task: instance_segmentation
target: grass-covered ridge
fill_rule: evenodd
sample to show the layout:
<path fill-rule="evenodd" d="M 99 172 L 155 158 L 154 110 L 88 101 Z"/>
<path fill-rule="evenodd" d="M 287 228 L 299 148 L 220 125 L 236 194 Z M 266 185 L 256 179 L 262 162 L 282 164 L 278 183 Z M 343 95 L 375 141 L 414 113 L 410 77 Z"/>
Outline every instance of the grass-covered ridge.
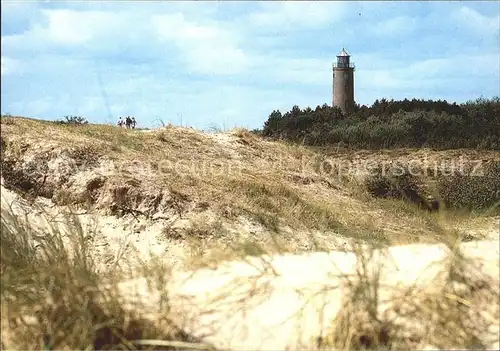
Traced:
<path fill-rule="evenodd" d="M 441 209 L 473 211 L 477 215 L 492 207 L 498 213 L 500 185 L 496 174 L 500 157 L 497 152 L 468 150 L 446 151 L 399 149 L 392 152 L 344 149 L 322 149 L 268 140 L 243 130 L 226 133 L 205 134 L 189 128 L 167 127 L 152 131 L 130 130 L 104 125 L 67 125 L 21 118 L 2 117 L 2 176 L 7 187 L 46 197 L 59 204 L 97 208 L 107 213 L 122 214 L 141 214 L 170 213 L 181 218 L 195 209 L 209 208 L 216 216 L 230 222 L 242 216 L 255 220 L 275 232 L 287 227 L 299 231 L 330 231 L 350 237 L 372 231 L 379 237 L 388 237 L 399 242 L 436 239 L 431 218 L 441 215 L 423 210 L 420 203 L 430 195 L 442 204 Z M 376 173 L 377 167 L 386 166 L 395 160 L 400 161 L 403 171 L 411 161 L 419 165 L 410 181 L 421 183 L 411 199 L 406 196 L 391 196 L 396 203 L 393 209 L 385 209 L 388 196 L 374 196 L 372 186 L 391 186 Z M 393 228 L 401 225 L 397 213 L 407 207 L 415 209 L 405 222 L 407 239 L 395 237 Z M 483 172 L 478 176 L 471 176 L 471 169 Z M 387 172 L 382 176 L 391 178 Z"/>

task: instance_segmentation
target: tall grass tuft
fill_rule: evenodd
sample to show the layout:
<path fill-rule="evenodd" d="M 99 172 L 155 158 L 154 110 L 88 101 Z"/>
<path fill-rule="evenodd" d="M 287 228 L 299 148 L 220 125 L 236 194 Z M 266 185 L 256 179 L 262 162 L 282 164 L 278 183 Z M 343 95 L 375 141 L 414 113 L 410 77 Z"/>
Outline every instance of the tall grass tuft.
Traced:
<path fill-rule="evenodd" d="M 28 221 L 10 207 L 1 209 L 1 263 L 2 349 L 41 349 L 45 350 L 60 349 L 145 349 L 155 344 L 157 349 L 183 349 L 195 347 L 199 344 L 190 344 L 194 339 L 174 326 L 168 318 L 168 308 L 165 308 L 165 314 L 156 324 L 141 317 L 141 306 L 136 306 L 136 309 L 124 308 L 116 289 L 119 276 L 114 272 L 100 273 L 92 256 L 88 238 L 92 233 L 87 233 L 75 215 L 65 215 L 62 222 L 69 230 L 61 230 L 62 226 L 50 221 L 48 229 L 38 229 L 29 225 Z M 166 276 L 158 273 L 153 279 Z"/>

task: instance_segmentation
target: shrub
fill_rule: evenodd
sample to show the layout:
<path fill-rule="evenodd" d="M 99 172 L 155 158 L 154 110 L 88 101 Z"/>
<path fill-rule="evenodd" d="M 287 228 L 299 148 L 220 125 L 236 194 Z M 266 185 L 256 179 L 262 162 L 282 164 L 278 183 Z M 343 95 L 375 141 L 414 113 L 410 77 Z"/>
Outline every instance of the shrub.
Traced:
<path fill-rule="evenodd" d="M 64 120 L 59 120 L 55 122 L 59 124 L 74 125 L 83 125 L 88 124 L 88 120 L 87 122 L 86 118 L 79 116 L 75 116 L 69 115 L 64 117 Z"/>
<path fill-rule="evenodd" d="M 406 100 L 400 101 L 377 100 L 371 107 L 361 107 L 346 117 L 337 107 L 319 106 L 314 110 L 309 108 L 300 109 L 297 105 L 284 114 L 276 110 L 271 113 L 263 125 L 262 136 L 316 145 L 331 145 L 343 141 L 352 147 L 372 149 L 406 147 L 429 147 L 442 149 L 455 148 L 466 148 L 499 149 L 500 131 L 500 99 L 496 97 L 490 99 L 480 99 L 460 105 L 443 101 Z"/>
<path fill-rule="evenodd" d="M 368 192 L 374 197 L 380 198 L 404 200 L 417 205 L 430 211 L 439 210 L 439 203 L 434 200 L 429 201 L 426 196 L 420 179 L 411 173 L 408 168 L 403 165 L 399 165 L 388 167 L 384 167 L 384 165 L 378 165 L 371 174 L 365 181 L 365 185 Z"/>
<path fill-rule="evenodd" d="M 493 209 L 496 213 L 500 208 L 500 161 L 496 161 L 487 165 L 480 170 L 482 174 L 475 174 L 478 172 L 471 172 L 459 173 L 438 179 L 438 192 L 440 197 L 447 207 L 459 209 L 476 210 Z"/>

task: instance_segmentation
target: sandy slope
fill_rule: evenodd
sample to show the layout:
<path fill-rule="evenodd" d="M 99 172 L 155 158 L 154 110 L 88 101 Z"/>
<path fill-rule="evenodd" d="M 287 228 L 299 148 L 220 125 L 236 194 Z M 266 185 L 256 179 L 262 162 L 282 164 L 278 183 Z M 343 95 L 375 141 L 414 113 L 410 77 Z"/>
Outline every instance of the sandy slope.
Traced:
<path fill-rule="evenodd" d="M 401 310 L 417 303 L 418 297 L 428 293 L 440 297 L 446 281 L 446 263 L 451 253 L 445 245 L 408 245 L 390 248 L 386 251 L 375 251 L 374 255 L 358 256 L 351 252 L 335 252 L 248 257 L 244 260 L 227 262 L 214 269 L 184 270 L 180 264 L 168 278 L 167 290 L 173 320 L 186 331 L 219 348 L 238 350 L 317 349 L 317 338 L 324 338 L 331 332 L 334 319 L 346 309 L 345 304 L 351 302 L 349 295 L 360 281 L 373 281 L 374 272 L 379 272 L 379 289 L 377 297 L 369 303 L 379 306 L 378 311 L 380 318 L 391 322 L 391 337 L 410 338 L 415 341 L 405 346 L 414 348 L 435 347 L 453 347 L 442 340 L 431 340 L 426 337 L 430 317 L 424 314 L 414 314 L 401 318 Z M 78 215 L 85 231 L 92 235 L 93 253 L 102 270 L 110 269 L 119 258 L 133 263 L 135 257 L 148 261 L 152 254 L 162 255 L 168 262 L 174 263 L 182 260 L 185 248 L 182 244 L 157 240 L 161 227 L 144 221 L 133 224 L 134 219 L 117 218 L 112 216 Z M 498 346 L 499 316 L 498 304 L 499 292 L 499 244 L 496 220 L 482 230 L 489 230 L 489 240 L 461 244 L 460 249 L 473 265 L 466 269 L 469 281 L 488 282 L 489 295 L 475 294 L 472 299 L 474 309 L 483 311 L 481 320 L 471 315 L 470 322 L 485 330 L 476 331 L 484 345 L 493 349 Z M 150 290 L 146 278 L 138 278 L 120 284 L 120 292 L 131 309 L 141 308 L 152 320 L 156 319 L 163 290 Z M 48 200 L 38 199 L 38 205 L 43 205 L 46 212 L 42 213 L 36 205 L 28 204 L 11 191 L 2 187 L 2 208 L 12 204 L 12 210 L 18 214 L 28 210 L 30 226 L 47 229 L 47 215 L 61 213 L 61 208 L 52 204 Z M 403 291 L 418 289 L 418 294 L 404 297 Z M 361 271 L 359 263 L 367 261 L 367 268 Z M 394 306 L 403 306 L 395 313 Z"/>
<path fill-rule="evenodd" d="M 159 256 L 168 262 L 175 264 L 185 253 L 181 242 L 168 241 L 167 237 L 161 236 L 163 226 L 161 222 L 153 223 L 143 218 L 129 218 L 92 214 L 79 214 L 75 216 L 80 223 L 83 231 L 89 238 L 93 247 L 92 253 L 101 271 L 111 268 L 119 261 L 129 261 L 136 264 L 138 260 L 147 262 L 152 255 Z M 60 231 L 69 236 L 75 237 L 75 225 L 65 225 L 65 213 L 70 213 L 69 209 L 54 205 L 50 200 L 40 198 L 33 204 L 28 203 L 14 192 L 1 186 L 2 210 L 9 210 L 21 218 L 27 215 L 29 225 L 32 229 L 41 233 L 48 231 L 53 233 Z"/>
<path fill-rule="evenodd" d="M 450 283 L 445 273 L 451 251 L 443 245 L 409 245 L 391 248 L 386 252 L 376 251 L 371 259 L 367 258 L 366 278 L 359 274 L 361 259 L 352 253 L 337 252 L 253 258 L 228 263 L 215 270 L 205 269 L 197 271 L 193 274 L 180 272 L 174 275 L 168 288 L 169 301 L 177 322 L 184 329 L 222 349 L 249 350 L 317 349 L 317 339 L 330 334 L 334 319 L 347 308 L 345 304 L 358 304 L 362 309 L 366 309 L 361 300 L 368 296 L 350 297 L 356 286 L 366 279 L 371 281 L 377 272 L 380 286 L 376 297 L 368 303 L 377 307 L 378 317 L 389 324 L 391 336 L 414 341 L 403 346 L 419 349 L 457 347 L 453 340 L 432 339 L 432 324 L 440 320 L 437 313 L 414 312 L 414 308 L 420 304 L 426 309 L 423 297 L 429 294 L 446 306 L 445 282 L 456 290 L 467 289 L 459 283 Z M 481 288 L 471 295 L 469 333 L 476 333 L 486 348 L 498 349 L 499 341 L 499 241 L 465 242 L 460 248 L 466 258 L 474 259 L 474 263 L 466 268 L 464 273 L 469 282 L 488 283 L 491 291 L 481 296 Z M 121 289 L 129 301 L 141 302 L 154 320 L 161 293 L 148 290 L 144 278 L 122 283 Z M 366 316 L 358 316 L 353 321 L 357 330 Z M 472 313 L 476 310 L 483 311 L 480 318 Z M 368 317 L 367 326 L 369 331 L 370 322 Z"/>

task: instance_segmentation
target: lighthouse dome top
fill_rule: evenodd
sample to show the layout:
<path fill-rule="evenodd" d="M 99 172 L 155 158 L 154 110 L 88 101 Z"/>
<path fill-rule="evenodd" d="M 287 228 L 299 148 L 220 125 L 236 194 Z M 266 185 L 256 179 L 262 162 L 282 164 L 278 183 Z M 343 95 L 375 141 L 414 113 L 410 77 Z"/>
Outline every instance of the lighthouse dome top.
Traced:
<path fill-rule="evenodd" d="M 342 50 L 337 56 L 338 57 L 348 57 L 350 56 L 343 47 Z"/>

